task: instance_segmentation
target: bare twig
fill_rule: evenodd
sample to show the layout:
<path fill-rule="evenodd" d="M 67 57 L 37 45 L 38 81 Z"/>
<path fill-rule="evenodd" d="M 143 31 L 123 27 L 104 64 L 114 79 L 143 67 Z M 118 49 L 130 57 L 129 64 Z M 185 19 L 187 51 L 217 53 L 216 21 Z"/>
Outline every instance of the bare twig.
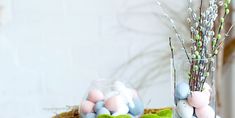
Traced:
<path fill-rule="evenodd" d="M 175 63 L 174 54 L 174 50 L 172 44 L 171 37 L 169 37 L 169 44 L 171 51 L 171 62 L 172 68 L 170 69 L 173 69 L 173 73 L 174 83 L 174 90 L 176 86 L 176 72 Z"/>

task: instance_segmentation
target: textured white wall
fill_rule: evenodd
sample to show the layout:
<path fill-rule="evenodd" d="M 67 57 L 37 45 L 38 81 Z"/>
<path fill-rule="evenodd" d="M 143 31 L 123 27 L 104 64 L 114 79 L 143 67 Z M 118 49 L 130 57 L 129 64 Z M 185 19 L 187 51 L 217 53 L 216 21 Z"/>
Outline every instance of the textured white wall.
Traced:
<path fill-rule="evenodd" d="M 155 16 L 152 12 L 158 9 L 152 0 L 57 0 L 10 0 L 11 13 L 12 19 L 5 25 L 0 28 L 0 118 L 43 118 L 52 116 L 54 112 L 59 112 L 65 110 L 67 105 L 77 105 L 81 100 L 89 84 L 93 79 L 108 78 L 116 71 L 119 66 L 126 62 L 135 55 L 144 50 L 157 52 L 150 55 L 148 53 L 146 58 L 142 58 L 133 65 L 127 68 L 129 69 L 124 68 L 126 74 L 114 76 L 120 79 L 129 79 L 133 84 L 138 80 L 132 75 L 134 71 L 139 72 L 136 69 L 149 62 L 149 60 L 155 62 L 148 65 L 157 66 L 151 71 L 164 70 L 165 74 L 160 76 L 152 75 L 155 79 L 150 86 L 148 82 L 144 87 L 148 89 L 141 90 L 142 96 L 148 96 L 143 98 L 148 107 L 162 107 L 171 105 L 172 100 L 170 87 L 169 66 L 168 57 L 158 58 L 169 53 L 168 46 L 168 36 L 172 36 L 164 23 L 162 18 Z M 175 14 L 181 12 L 184 1 L 176 2 L 173 0 L 167 0 L 169 6 L 174 6 Z M 157 63 L 161 64 L 164 60 L 165 66 L 153 65 Z M 56 110 L 47 110 L 51 108 L 58 108 Z M 183 18 L 173 16 L 178 20 Z M 184 15 L 183 11 L 180 15 Z"/>
<path fill-rule="evenodd" d="M 127 61 L 133 56 L 153 42 L 158 41 L 159 35 L 154 34 L 156 30 L 163 30 L 164 28 L 159 29 L 160 24 L 155 22 L 156 18 L 152 15 L 146 16 L 142 16 L 152 10 L 145 6 L 141 7 L 146 1 L 124 1 L 119 0 L 115 1 L 105 0 L 23 0 L 9 0 L 12 13 L 12 18 L 8 23 L 1 27 L 0 38 L 0 118 L 43 118 L 52 116 L 54 112 L 60 112 L 60 109 L 65 110 L 65 105 L 75 105 L 79 104 L 90 81 L 94 79 L 107 78 L 122 64 Z M 161 80 L 159 85 L 157 84 L 154 86 L 161 89 L 146 92 L 153 96 L 150 107 L 169 106 L 170 92 L 168 78 Z M 124 16 L 121 12 L 126 11 L 128 7 L 133 5 L 137 5 L 136 12 L 125 14 L 132 14 L 133 17 L 124 17 L 124 21 L 119 20 L 120 16 Z M 141 30 L 136 32 L 124 27 L 120 26 L 120 22 L 130 24 L 134 29 Z M 161 42 L 161 45 L 167 45 L 167 42 Z M 149 102 L 149 97 L 144 99 Z M 56 109 L 47 110 L 51 108 L 58 108 Z M 167 88 L 162 91 L 161 88 Z"/>

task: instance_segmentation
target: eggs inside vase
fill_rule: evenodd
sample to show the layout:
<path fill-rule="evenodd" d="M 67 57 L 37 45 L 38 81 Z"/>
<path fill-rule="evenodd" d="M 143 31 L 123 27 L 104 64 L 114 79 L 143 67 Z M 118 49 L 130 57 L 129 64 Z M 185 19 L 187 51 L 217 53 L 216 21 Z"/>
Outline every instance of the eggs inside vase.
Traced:
<path fill-rule="evenodd" d="M 132 118 L 136 118 L 142 115 L 144 111 L 144 107 L 143 103 L 141 99 L 138 95 L 137 91 L 128 85 L 120 81 L 114 81 L 102 80 L 97 82 L 97 81 L 92 84 L 85 98 L 82 102 L 80 106 L 80 110 L 81 116 L 83 118 L 99 118 L 99 116 L 106 115 L 116 116 L 123 115 L 127 115 L 131 117 Z"/>
<path fill-rule="evenodd" d="M 205 83 L 202 91 L 190 91 L 190 88 L 188 84 L 183 82 L 179 83 L 178 83 L 175 90 L 176 108 L 176 113 L 179 117 L 180 118 L 190 118 L 194 117 L 199 118 L 215 118 L 215 113 L 214 109 L 210 106 L 211 102 L 211 97 L 212 89 L 209 84 Z"/>

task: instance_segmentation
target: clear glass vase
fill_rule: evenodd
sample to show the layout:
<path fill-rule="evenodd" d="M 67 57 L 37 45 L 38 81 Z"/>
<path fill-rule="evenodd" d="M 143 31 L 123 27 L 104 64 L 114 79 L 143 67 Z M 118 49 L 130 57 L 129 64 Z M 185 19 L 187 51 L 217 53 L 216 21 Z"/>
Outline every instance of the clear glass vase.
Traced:
<path fill-rule="evenodd" d="M 186 59 L 182 59 L 172 60 L 171 59 L 172 65 L 172 78 L 174 81 L 174 97 L 175 103 L 174 114 L 174 118 L 215 118 L 216 116 L 216 106 L 215 75 L 215 71 L 216 73 L 215 66 L 215 59 L 213 58 L 194 59 L 190 61 Z"/>
<path fill-rule="evenodd" d="M 127 117 L 132 118 L 136 118 L 142 115 L 144 111 L 144 107 L 142 101 L 138 95 L 137 91 L 131 87 L 128 83 L 120 82 L 122 81 L 108 80 L 96 80 L 91 83 L 91 84 L 80 106 L 80 108 L 81 118 L 102 118 L 106 116 L 106 115 L 117 116 L 123 115 L 127 118 Z"/>

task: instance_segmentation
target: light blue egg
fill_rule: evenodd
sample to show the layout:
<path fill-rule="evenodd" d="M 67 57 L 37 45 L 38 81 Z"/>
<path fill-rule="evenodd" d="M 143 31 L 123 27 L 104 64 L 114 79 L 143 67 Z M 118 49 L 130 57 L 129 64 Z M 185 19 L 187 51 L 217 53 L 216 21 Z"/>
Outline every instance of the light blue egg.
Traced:
<path fill-rule="evenodd" d="M 130 105 L 128 105 L 129 107 L 129 113 L 134 116 L 135 116 L 143 114 L 144 110 L 144 106 L 142 101 L 140 101 L 142 100 L 138 98 L 134 98 L 133 101 L 135 106 L 132 108 L 131 109 Z"/>
<path fill-rule="evenodd" d="M 86 114 L 84 118 L 96 118 L 96 114 L 94 113 L 90 113 Z"/>
<path fill-rule="evenodd" d="M 187 99 L 187 98 L 190 93 L 190 88 L 188 84 L 183 82 L 179 83 L 178 83 L 176 87 L 175 96 L 176 98 L 182 100 Z"/>
<path fill-rule="evenodd" d="M 104 107 L 102 108 L 97 112 L 97 116 L 102 114 L 106 114 L 110 115 L 110 111 Z"/>
<path fill-rule="evenodd" d="M 104 101 L 100 101 L 96 103 L 94 107 L 94 111 L 97 112 L 102 108 L 104 107 Z"/>

